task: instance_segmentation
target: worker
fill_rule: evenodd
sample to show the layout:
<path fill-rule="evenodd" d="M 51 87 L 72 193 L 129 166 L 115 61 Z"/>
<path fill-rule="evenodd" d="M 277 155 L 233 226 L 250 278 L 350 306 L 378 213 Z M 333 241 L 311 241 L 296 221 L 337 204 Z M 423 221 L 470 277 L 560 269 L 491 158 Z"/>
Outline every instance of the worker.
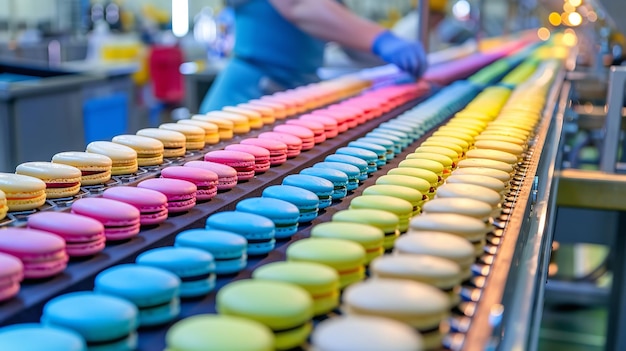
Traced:
<path fill-rule="evenodd" d="M 425 51 L 419 42 L 402 39 L 379 25 L 356 15 L 334 0 L 231 0 L 227 2 L 235 9 L 235 19 L 236 37 L 232 58 L 216 79 L 200 107 L 201 114 L 230 105 L 234 105 L 278 91 L 318 81 L 316 70 L 323 65 L 323 52 L 326 41 L 332 41 L 349 48 L 372 53 L 389 63 L 393 64 L 416 77 L 421 77 L 427 66 Z"/>

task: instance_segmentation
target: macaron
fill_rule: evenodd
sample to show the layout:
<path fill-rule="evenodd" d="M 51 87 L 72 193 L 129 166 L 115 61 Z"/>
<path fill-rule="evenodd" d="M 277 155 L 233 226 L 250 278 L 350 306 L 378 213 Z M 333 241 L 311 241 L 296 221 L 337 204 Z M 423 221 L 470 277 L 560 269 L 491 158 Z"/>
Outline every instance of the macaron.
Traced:
<path fill-rule="evenodd" d="M 281 96 L 273 94 L 274 95 L 266 95 L 261 97 L 260 100 L 265 102 L 269 102 L 281 105 L 285 112 L 285 116 L 292 116 L 296 114 L 299 109 L 297 102 L 291 99 Z"/>
<path fill-rule="evenodd" d="M 431 135 L 435 136 L 439 136 L 450 137 L 463 140 L 464 141 L 470 146 L 468 147 L 472 147 L 474 143 L 474 137 L 466 131 L 464 131 L 456 129 L 448 129 L 448 130 L 439 128 L 441 129 L 436 131 Z"/>
<path fill-rule="evenodd" d="M 287 116 L 286 106 L 281 103 L 276 102 L 272 101 L 268 101 L 259 99 L 254 99 L 247 102 L 252 105 L 266 107 L 271 109 L 276 120 L 284 120 Z"/>
<path fill-rule="evenodd" d="M 251 276 L 255 279 L 284 282 L 296 285 L 307 291 L 311 296 L 313 303 L 313 312 L 314 316 L 320 316 L 328 313 L 338 307 L 339 303 L 339 276 L 335 270 L 325 265 L 311 262 L 303 262 L 283 261 L 266 264 L 254 270 Z"/>
<path fill-rule="evenodd" d="M 201 314 L 185 318 L 177 322 L 168 329 L 166 336 L 166 351 L 211 351 L 234 350 L 261 351 L 274 351 L 274 336 L 271 330 L 263 324 L 250 319 L 232 316 L 212 314 Z"/>
<path fill-rule="evenodd" d="M 140 225 L 144 226 L 151 225 L 156 225 L 165 221 L 168 217 L 167 198 L 163 193 L 155 190 L 129 186 L 117 186 L 109 188 L 102 193 L 102 198 L 114 200 L 126 203 L 133 206 L 139 210 L 140 214 Z"/>
<path fill-rule="evenodd" d="M 10 254 L 0 253 L 0 302 L 8 300 L 17 295 L 20 290 L 20 284 L 24 277 L 24 266 L 21 260 Z"/>
<path fill-rule="evenodd" d="M 175 179 L 184 180 L 193 183 L 197 187 L 196 196 L 196 201 L 208 201 L 217 195 L 218 176 L 215 172 L 199 168 L 179 166 L 171 166 L 161 169 L 161 177 Z"/>
<path fill-rule="evenodd" d="M 46 183 L 39 179 L 34 177 L 21 175 L 10 173 L 0 173 L 0 191 L 4 192 L 6 199 L 6 203 L 9 211 L 21 211 L 32 210 L 41 206 L 46 202 Z"/>
<path fill-rule="evenodd" d="M 394 255 L 385 255 L 378 258 L 373 261 L 370 266 L 370 270 L 372 278 L 404 279 L 419 282 L 433 286 L 439 289 L 448 295 L 453 305 L 456 305 L 459 301 L 458 288 L 462 281 L 461 270 L 460 266 L 455 262 L 444 258 L 428 255 L 404 254 L 396 254 Z"/>
<path fill-rule="evenodd" d="M 348 120 L 349 116 L 346 114 L 339 111 L 333 111 L 326 109 L 319 109 L 311 112 L 311 115 L 319 116 L 327 118 L 331 118 L 335 120 L 337 124 L 337 129 L 338 133 L 343 133 L 349 129 L 349 125 Z"/>
<path fill-rule="evenodd" d="M 380 209 L 373 209 L 365 208 L 344 210 L 336 212 L 332 217 L 332 222 L 341 222 L 358 223 L 373 226 L 384 232 L 384 247 L 391 247 L 400 233 L 399 226 L 399 220 L 398 216 L 391 212 Z"/>
<path fill-rule="evenodd" d="M 389 184 L 376 184 L 368 187 L 363 191 L 363 195 L 381 195 L 390 196 L 407 201 L 412 207 L 412 213 L 408 216 L 413 216 L 418 215 L 421 211 L 421 206 L 428 197 L 417 190 L 405 186 Z M 400 230 L 403 233 L 403 226 L 401 217 Z"/>
<path fill-rule="evenodd" d="M 263 124 L 273 124 L 276 120 L 273 109 L 269 108 L 269 107 L 247 103 L 243 103 L 236 106 L 236 107 L 247 110 L 253 111 L 260 114 Z"/>
<path fill-rule="evenodd" d="M 471 266 L 475 261 L 475 251 L 473 246 L 468 240 L 453 234 L 438 232 L 428 232 L 412 233 L 411 231 L 407 234 L 397 239 L 394 246 L 394 254 L 405 254 L 430 255 L 445 258 L 455 262 L 461 267 L 461 275 L 463 279 L 467 279 L 471 277 Z"/>
<path fill-rule="evenodd" d="M 298 137 L 301 141 L 301 150 L 306 151 L 312 149 L 315 145 L 315 136 L 312 130 L 306 127 L 295 125 L 285 124 L 281 124 L 283 125 L 278 125 L 273 128 L 273 132 L 283 133 L 291 135 Z"/>
<path fill-rule="evenodd" d="M 176 275 L 181 281 L 179 294 L 181 298 L 201 297 L 209 293 L 215 288 L 216 280 L 214 258 L 209 252 L 199 249 L 187 247 L 162 247 L 149 250 L 142 253 L 136 259 L 136 264 L 154 267 L 166 270 Z"/>
<path fill-rule="evenodd" d="M 377 178 L 376 183 L 378 185 L 391 185 L 402 186 L 410 188 L 419 191 L 422 195 L 422 199 L 425 201 L 434 197 L 435 193 L 435 189 L 430 182 L 422 178 L 408 175 L 396 174 L 388 174 Z"/>
<path fill-rule="evenodd" d="M 463 215 L 472 217 L 488 222 L 493 208 L 487 203 L 478 200 L 467 198 L 449 197 L 451 198 L 440 198 L 434 199 L 425 203 L 422 209 L 424 214 L 435 213 L 450 213 Z"/>
<path fill-rule="evenodd" d="M 440 142 L 449 143 L 455 145 L 456 145 L 462 148 L 464 154 L 468 151 L 470 147 L 470 143 L 464 140 L 457 137 L 450 136 L 436 135 L 432 135 L 425 141 L 434 142 Z"/>
<path fill-rule="evenodd" d="M 107 241 L 116 241 L 129 239 L 138 235 L 140 230 L 140 213 L 137 208 L 124 202 L 103 198 L 83 198 L 76 201 L 72 204 L 71 211 L 73 213 L 89 217 L 97 220 L 103 224 L 106 238 Z"/>
<path fill-rule="evenodd" d="M 274 185 L 265 188 L 262 193 L 262 197 L 267 198 L 272 198 L 286 201 L 294 205 L 299 209 L 300 215 L 298 222 L 301 223 L 309 223 L 317 217 L 319 209 L 319 197 L 314 193 L 308 190 L 298 187 L 287 185 Z"/>
<path fill-rule="evenodd" d="M 236 273 L 244 269 L 247 263 L 247 239 L 240 235 L 230 232 L 219 230 L 191 229 L 180 232 L 175 239 L 175 247 L 188 247 L 200 249 L 208 252 L 213 256 L 215 265 L 215 273 L 218 275 L 231 274 Z"/>
<path fill-rule="evenodd" d="M 405 125 L 407 124 L 398 123 L 395 121 L 386 122 L 382 123 L 377 128 L 383 130 L 388 130 L 399 131 L 404 133 L 408 136 L 410 140 L 414 141 L 419 138 L 421 134 L 419 130 L 411 126 Z"/>
<path fill-rule="evenodd" d="M 508 144 L 518 145 L 523 151 L 526 144 L 526 140 L 518 137 L 505 135 L 489 134 L 481 134 L 475 137 L 476 143 L 481 142 L 491 141 L 498 142 L 504 142 Z M 484 146 L 486 144 L 480 144 Z"/>
<path fill-rule="evenodd" d="M 162 142 L 156 139 L 148 137 L 136 135 L 118 135 L 113 138 L 112 142 L 132 148 L 137 152 L 137 161 L 139 166 L 153 166 L 163 164 L 163 159 L 164 147 Z"/>
<path fill-rule="evenodd" d="M 7 350 L 52 351 L 87 351 L 87 345 L 83 338 L 77 333 L 65 328 L 60 328 L 31 323 L 25 324 L 16 324 L 0 328 L 0 345 Z"/>
<path fill-rule="evenodd" d="M 159 129 L 161 129 L 178 132 L 184 135 L 186 140 L 185 145 L 186 150 L 200 150 L 204 148 L 205 144 L 205 134 L 204 130 L 200 127 L 195 126 L 191 125 L 174 123 L 164 123 L 159 126 Z"/>
<path fill-rule="evenodd" d="M 443 232 L 457 235 L 471 242 L 474 246 L 476 255 L 480 255 L 483 251 L 485 236 L 489 229 L 484 221 L 472 217 L 450 213 L 431 213 L 421 215 L 413 218 L 410 223 L 410 233 L 429 232 Z"/>
<path fill-rule="evenodd" d="M 385 235 L 382 230 L 376 227 L 369 225 L 357 223 L 339 222 L 326 222 L 315 225 L 311 231 L 311 237 L 316 238 L 332 238 L 348 240 L 360 244 L 366 252 L 365 265 L 367 265 L 375 258 L 383 254 L 384 249 L 383 247 Z"/>
<path fill-rule="evenodd" d="M 333 191 L 331 196 L 333 200 L 340 200 L 347 196 L 347 192 L 348 176 L 344 172 L 334 169 L 328 168 L 312 167 L 310 168 L 306 168 L 300 171 L 300 174 L 322 178 L 332 183 L 333 187 Z"/>
<path fill-rule="evenodd" d="M 433 139 L 435 140 L 429 138 L 421 143 L 419 147 L 434 147 L 438 149 L 441 148 L 448 149 L 456 153 L 459 161 L 465 157 L 465 153 L 462 147 L 452 142 L 447 142 L 443 140 L 439 140 Z M 458 160 L 457 163 L 458 165 Z"/>
<path fill-rule="evenodd" d="M 409 226 L 409 221 L 413 214 L 411 203 L 403 199 L 391 196 L 383 195 L 375 195 L 366 194 L 353 198 L 350 204 L 350 209 L 365 209 L 382 210 L 394 214 L 398 219 L 398 230 L 401 232 L 405 232 Z M 393 236 L 387 236 L 385 242 L 385 249 L 389 249 L 393 247 Z"/>
<path fill-rule="evenodd" d="M 322 124 L 324 129 L 325 139 L 331 139 L 335 137 L 339 134 L 337 122 L 336 120 L 332 118 L 319 115 L 306 114 L 299 117 L 299 120 L 316 123 Z"/>
<path fill-rule="evenodd" d="M 196 161 L 190 161 L 184 164 L 185 167 L 199 168 L 211 171 L 218 175 L 218 181 L 217 188 L 218 192 L 222 191 L 226 191 L 236 187 L 238 179 L 237 174 L 239 173 L 233 167 L 223 164 L 214 162 Z"/>
<path fill-rule="evenodd" d="M 372 145 L 376 145 L 385 148 L 385 159 L 388 161 L 394 158 L 396 153 L 396 148 L 394 142 L 388 139 L 373 137 L 362 137 L 358 139 L 357 138 L 356 142 L 363 143 L 367 143 L 366 147 L 367 146 Z M 371 149 L 371 151 L 377 152 L 377 150 Z M 353 146 L 350 143 L 349 146 Z"/>
<path fill-rule="evenodd" d="M 211 162 L 223 164 L 234 168 L 237 172 L 237 179 L 239 182 L 248 180 L 253 178 L 255 173 L 255 156 L 246 152 L 227 150 L 216 150 L 208 152 L 204 156 L 204 160 L 207 162 Z"/>
<path fill-rule="evenodd" d="M 437 130 L 441 135 L 441 133 L 448 132 L 457 132 L 472 138 L 472 144 L 474 141 L 474 137 L 478 135 L 481 132 L 472 128 L 468 128 L 467 126 L 461 126 L 453 124 L 446 124 L 442 126 Z"/>
<path fill-rule="evenodd" d="M 393 146 L 394 155 L 401 153 L 404 148 L 407 144 L 398 136 L 385 133 L 381 132 L 372 131 L 365 135 L 364 139 L 375 139 L 393 143 L 392 144 Z"/>
<path fill-rule="evenodd" d="M 195 184 L 186 180 L 163 178 L 153 178 L 140 181 L 136 187 L 153 190 L 163 193 L 167 198 L 167 208 L 169 214 L 185 212 L 193 208 L 196 204 L 197 188 Z"/>
<path fill-rule="evenodd" d="M 358 180 L 361 182 L 367 180 L 369 175 L 370 171 L 369 163 L 362 159 L 357 157 L 343 154 L 332 154 L 325 157 L 324 162 L 327 163 L 336 163 L 348 165 L 356 167 L 359 171 L 359 175 Z"/>
<path fill-rule="evenodd" d="M 507 189 L 510 185 L 511 174 L 507 172 L 491 168 L 481 167 L 468 167 L 466 168 L 459 168 L 455 170 L 454 175 L 480 175 L 489 177 L 497 179 L 503 183 Z"/>
<path fill-rule="evenodd" d="M 164 147 L 163 157 L 168 158 L 181 157 L 185 155 L 186 151 L 186 138 L 184 134 L 177 131 L 155 128 L 145 128 L 137 131 L 136 135 L 153 138 L 161 141 Z"/>
<path fill-rule="evenodd" d="M 518 162 L 518 158 L 516 155 L 506 152 L 497 150 L 485 149 L 471 149 L 466 154 L 468 159 L 484 159 L 498 161 L 506 163 L 510 165 L 515 166 Z"/>
<path fill-rule="evenodd" d="M 75 292 L 55 297 L 46 303 L 42 311 L 41 323 L 46 327 L 56 327 L 68 329 L 80 334 L 87 344 L 89 350 L 133 350 L 137 348 L 138 311 L 135 305 L 126 299 L 99 293 L 83 291 L 85 292 Z"/>
<path fill-rule="evenodd" d="M 108 156 L 98 154 L 83 152 L 62 152 L 54 155 L 52 159 L 53 163 L 63 164 L 78 168 L 81 172 L 81 178 L 80 182 L 82 186 L 103 184 L 110 180 L 111 177 L 112 161 Z"/>
<path fill-rule="evenodd" d="M 448 296 L 437 288 L 426 284 L 408 280 L 379 278 L 357 283 L 349 287 L 344 291 L 343 298 L 342 310 L 346 315 L 369 316 L 376 316 L 390 318 L 403 322 L 420 331 L 424 339 L 425 348 L 432 349 L 440 347 L 442 336 L 439 331 L 439 324 L 448 317 L 451 304 Z"/>
<path fill-rule="evenodd" d="M 234 135 L 234 124 L 231 120 L 223 118 L 219 116 L 211 115 L 213 116 L 203 115 L 193 115 L 191 119 L 210 123 L 214 124 L 218 126 L 218 132 L 220 140 L 223 141 L 231 140 Z"/>
<path fill-rule="evenodd" d="M 86 152 L 103 155 L 109 157 L 112 161 L 111 175 L 125 175 L 134 173 L 138 171 L 137 153 L 134 149 L 120 144 L 106 141 L 95 141 L 87 144 Z"/>
<path fill-rule="evenodd" d="M 454 168 L 453 167 L 454 163 L 451 158 L 445 155 L 437 153 L 425 152 L 414 153 L 407 154 L 406 158 L 407 160 L 416 159 L 421 159 L 434 161 L 440 163 L 443 167 L 443 175 L 446 179 L 451 173 Z"/>
<path fill-rule="evenodd" d="M 225 106 L 222 110 L 226 112 L 232 113 L 244 116 L 248 119 L 248 122 L 251 129 L 259 129 L 263 127 L 264 123 L 262 114 L 260 112 L 245 108 L 234 106 Z"/>
<path fill-rule="evenodd" d="M 5 193 L 1 190 L 0 191 L 0 220 L 4 219 L 6 217 L 8 210 L 7 200 L 6 197 Z"/>
<path fill-rule="evenodd" d="M 366 162 L 368 166 L 367 171 L 368 175 L 374 172 L 378 169 L 378 155 L 371 151 L 365 149 L 354 147 L 340 147 L 334 152 L 338 155 L 342 155 L 355 157 L 361 159 Z"/>
<path fill-rule="evenodd" d="M 250 138 L 239 141 L 241 145 L 249 145 L 261 147 L 269 151 L 270 155 L 270 166 L 278 166 L 286 162 L 287 158 L 287 145 L 280 141 L 268 139 Z"/>
<path fill-rule="evenodd" d="M 401 148 L 403 149 L 413 142 L 412 138 L 408 134 L 404 132 L 394 130 L 379 128 L 374 128 L 368 135 L 379 137 L 391 136 L 400 139 L 401 144 Z"/>
<path fill-rule="evenodd" d="M 492 207 L 493 211 L 492 215 L 497 216 L 500 212 L 499 206 L 501 201 L 501 197 L 500 193 L 486 187 L 478 185 L 466 183 L 448 183 L 438 188 L 437 198 L 466 198 L 475 199 L 487 203 Z"/>
<path fill-rule="evenodd" d="M 207 117 L 214 117 L 233 122 L 233 134 L 244 134 L 250 132 L 251 127 L 249 121 L 248 117 L 235 113 L 224 111 L 211 111 L 206 114 Z"/>
<path fill-rule="evenodd" d="M 294 135 L 282 132 L 264 132 L 256 136 L 260 139 L 269 139 L 279 141 L 283 143 L 287 146 L 287 152 L 286 154 L 288 159 L 296 157 L 301 153 L 303 141 L 300 138 Z"/>
<path fill-rule="evenodd" d="M 319 122 L 309 120 L 297 119 L 290 119 L 285 122 L 288 125 L 293 125 L 309 129 L 313 133 L 314 137 L 314 144 L 319 144 L 325 141 L 327 138 L 325 131 L 325 128 L 323 124 Z"/>
<path fill-rule="evenodd" d="M 319 162 L 313 165 L 312 169 L 328 169 L 341 172 L 347 177 L 346 188 L 347 192 L 351 192 L 357 189 L 359 184 L 359 177 L 361 173 L 358 167 L 348 164 L 341 163 L 337 162 L 327 162 Z M 333 181 L 336 187 L 333 196 L 339 197 L 343 192 L 342 188 L 337 189 L 339 182 Z M 321 176 L 322 173 L 313 174 L 313 171 L 306 171 L 312 173 L 303 173 L 314 175 Z M 337 177 L 333 177 L 333 179 L 339 179 L 339 174 L 337 173 Z M 326 180 L 330 177 L 329 173 L 325 173 L 327 176 Z"/>
<path fill-rule="evenodd" d="M 293 204 L 283 200 L 265 197 L 253 197 L 239 201 L 236 205 L 236 211 L 251 213 L 268 218 L 275 224 L 275 239 L 281 239 L 289 238 L 297 232 L 298 228 L 298 223 L 300 216 L 300 210 Z"/>
<path fill-rule="evenodd" d="M 487 176 L 479 175 L 458 175 L 454 174 L 447 179 L 447 184 L 471 184 L 485 187 L 494 191 L 502 195 L 506 194 L 505 193 L 505 184 L 501 181 L 497 179 Z"/>
<path fill-rule="evenodd" d="M 415 149 L 414 153 L 418 153 L 439 154 L 447 157 L 452 160 L 451 168 L 454 169 L 456 168 L 456 165 L 459 161 L 459 154 L 454 150 L 450 148 L 438 146 L 426 146 L 422 145 Z"/>
<path fill-rule="evenodd" d="M 422 337 L 418 332 L 405 323 L 384 317 L 370 316 L 343 315 L 327 319 L 318 324 L 312 334 L 311 341 L 313 349 L 317 351 L 371 350 L 402 351 L 418 351 L 424 349 Z"/>
<path fill-rule="evenodd" d="M 267 149 L 259 146 L 242 144 L 232 144 L 225 147 L 225 151 L 233 151 L 244 152 L 253 155 L 255 160 L 254 173 L 259 174 L 263 173 L 269 170 L 271 166 L 270 155 L 270 151 Z"/>
<path fill-rule="evenodd" d="M 42 180 L 46 186 L 46 198 L 51 199 L 61 198 L 75 196 L 80 190 L 82 172 L 78 168 L 62 164 L 47 162 L 26 162 L 17 166 L 16 170 L 16 174 L 34 177 Z"/>
<path fill-rule="evenodd" d="M 94 286 L 94 292 L 118 297 L 128 300 L 137 306 L 138 312 L 139 326 L 152 326 L 161 325 L 170 321 L 177 317 L 180 312 L 180 302 L 179 293 L 181 282 L 177 275 L 167 270 L 138 264 L 120 264 L 107 269 L 101 272 L 95 277 Z"/>
<path fill-rule="evenodd" d="M 334 186 L 332 182 L 320 177 L 302 174 L 292 174 L 285 177 L 282 182 L 283 185 L 293 186 L 308 190 L 316 194 L 319 200 L 319 209 L 325 208 L 331 205 L 332 201 L 332 197 L 334 190 Z"/>
<path fill-rule="evenodd" d="M 217 125 L 213 123 L 205 121 L 193 119 L 184 119 L 177 121 L 177 123 L 186 125 L 190 125 L 202 128 L 205 133 L 205 138 L 204 140 L 206 145 L 213 145 L 219 143 L 220 140 L 219 129 Z"/>
<path fill-rule="evenodd" d="M 280 350 L 287 350 L 303 345 L 312 329 L 311 319 L 313 315 L 313 301 L 308 292 L 297 285 L 276 281 L 270 281 L 254 279 L 245 279 L 229 283 L 218 291 L 216 298 L 216 308 L 219 313 L 224 315 L 248 318 L 266 325 L 273 331 L 275 338 L 275 349 Z"/>
<path fill-rule="evenodd" d="M 460 161 L 458 165 L 458 169 L 467 168 L 476 168 L 474 167 L 483 168 L 488 168 L 502 171 L 507 173 L 511 175 L 514 173 L 514 169 L 511 164 L 506 163 L 501 161 L 487 159 L 477 158 L 470 158 Z"/>
<path fill-rule="evenodd" d="M 94 219 L 80 215 L 63 212 L 49 211 L 43 211 L 28 216 L 28 228 L 39 230 L 55 234 L 64 239 L 67 253 L 70 257 L 75 257 L 90 256 L 102 251 L 105 247 L 105 241 L 106 239 L 102 223 Z"/>
<path fill-rule="evenodd" d="M 313 262 L 323 264 L 336 270 L 339 276 L 339 287 L 342 289 L 351 284 L 364 279 L 365 275 L 365 271 L 364 266 L 366 257 L 366 253 L 362 246 L 352 241 L 342 239 L 330 238 L 306 238 L 293 243 L 287 248 L 286 255 L 288 261 L 305 262 Z"/>
<path fill-rule="evenodd" d="M 385 147 L 375 144 L 367 142 L 359 141 L 352 141 L 348 143 L 348 147 L 358 148 L 370 151 L 377 155 L 377 160 L 376 162 L 378 167 L 384 166 L 387 162 L 387 150 Z"/>
<path fill-rule="evenodd" d="M 398 168 L 393 168 L 388 171 L 386 175 L 398 175 L 409 176 L 427 181 L 431 185 L 427 192 L 422 192 L 430 197 L 435 195 L 436 189 L 439 185 L 439 181 L 440 177 L 432 171 L 425 169 L 420 168 L 404 167 L 396 167 Z"/>
<path fill-rule="evenodd" d="M 438 181 L 439 185 L 443 184 L 444 180 L 445 180 L 444 175 L 444 168 L 442 164 L 438 162 L 432 160 L 426 159 L 419 159 L 416 158 L 412 159 L 406 159 L 400 162 L 398 165 L 399 168 L 413 168 L 422 169 L 430 171 L 434 173 L 438 176 Z"/>
<path fill-rule="evenodd" d="M 66 268 L 68 260 L 65 241 L 60 237 L 54 234 L 40 230 L 24 228 L 11 227 L 0 230 L 0 253 L 8 254 L 17 258 L 22 262 L 24 273 L 24 278 L 29 279 L 38 279 L 52 277 L 62 272 Z"/>
<path fill-rule="evenodd" d="M 242 235 L 248 241 L 247 252 L 248 255 L 263 255 L 269 253 L 275 247 L 275 224 L 268 218 L 263 216 L 245 212 L 235 211 L 224 211 L 210 215 L 206 221 L 206 229 L 211 229 L 227 231 Z"/>

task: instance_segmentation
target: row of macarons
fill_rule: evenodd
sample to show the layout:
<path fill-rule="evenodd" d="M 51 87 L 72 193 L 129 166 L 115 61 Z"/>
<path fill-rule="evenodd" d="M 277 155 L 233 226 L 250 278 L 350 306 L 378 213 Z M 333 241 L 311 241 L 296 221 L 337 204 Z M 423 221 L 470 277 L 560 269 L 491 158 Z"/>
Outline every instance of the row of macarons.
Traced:
<path fill-rule="evenodd" d="M 235 114 L 222 111 L 214 111 L 202 116 L 198 115 L 189 120 L 181 120 L 179 124 L 167 123 L 158 128 L 149 128 L 138 131 L 137 135 L 121 135 L 113 138 L 111 142 L 99 141 L 90 143 L 85 152 L 63 152 L 55 155 L 51 162 L 29 162 L 19 165 L 15 172 L 33 178 L 0 176 L 0 189 L 7 193 L 0 198 L 0 218 L 4 217 L 7 211 L 18 211 L 29 210 L 42 206 L 46 199 L 62 198 L 76 195 L 80 190 L 80 186 L 102 184 L 108 181 L 112 175 L 122 175 L 135 173 L 139 166 L 161 165 L 164 157 L 185 156 L 185 149 L 203 149 L 204 143 L 195 139 L 204 139 L 207 134 L 197 126 L 190 126 L 183 123 L 207 124 L 211 122 L 193 120 L 209 118 L 226 122 Z M 251 138 L 236 145 L 226 146 L 229 152 L 219 151 L 214 152 L 225 154 L 229 158 L 243 158 L 240 176 L 242 180 L 250 179 L 255 173 L 262 173 L 272 166 L 277 166 L 322 142 L 339 134 L 408 100 L 424 89 L 415 85 L 405 85 L 400 88 L 390 87 L 366 93 L 360 96 L 295 119 L 290 119 L 283 125 L 277 125 L 273 131 L 261 133 L 257 138 Z M 372 102 L 385 102 L 384 107 L 375 111 L 366 108 L 359 101 L 365 99 Z M 249 165 L 251 161 L 256 163 L 254 167 Z"/>

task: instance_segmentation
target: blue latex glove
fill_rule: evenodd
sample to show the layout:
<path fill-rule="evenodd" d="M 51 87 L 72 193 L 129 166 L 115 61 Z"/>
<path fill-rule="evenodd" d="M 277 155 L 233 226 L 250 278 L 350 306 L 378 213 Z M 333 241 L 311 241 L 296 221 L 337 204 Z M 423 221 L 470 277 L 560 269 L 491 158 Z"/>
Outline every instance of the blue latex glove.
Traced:
<path fill-rule="evenodd" d="M 425 52 L 422 46 L 419 42 L 414 42 L 403 39 L 388 31 L 384 31 L 377 36 L 372 45 L 372 52 L 388 63 L 394 64 L 403 70 L 418 78 L 425 72 L 428 65 Z"/>

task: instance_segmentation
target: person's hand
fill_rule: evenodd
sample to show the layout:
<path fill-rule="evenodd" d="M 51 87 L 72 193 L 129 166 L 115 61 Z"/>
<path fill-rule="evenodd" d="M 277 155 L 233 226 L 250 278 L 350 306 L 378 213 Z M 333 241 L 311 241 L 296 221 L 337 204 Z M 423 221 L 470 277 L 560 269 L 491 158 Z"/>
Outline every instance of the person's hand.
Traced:
<path fill-rule="evenodd" d="M 403 70 L 418 78 L 426 71 L 427 65 L 427 61 L 425 52 L 422 46 L 419 42 L 414 42 L 403 39 L 395 35 L 389 31 L 384 31 L 376 37 L 372 45 L 371 51 L 386 62 L 394 64 Z"/>

